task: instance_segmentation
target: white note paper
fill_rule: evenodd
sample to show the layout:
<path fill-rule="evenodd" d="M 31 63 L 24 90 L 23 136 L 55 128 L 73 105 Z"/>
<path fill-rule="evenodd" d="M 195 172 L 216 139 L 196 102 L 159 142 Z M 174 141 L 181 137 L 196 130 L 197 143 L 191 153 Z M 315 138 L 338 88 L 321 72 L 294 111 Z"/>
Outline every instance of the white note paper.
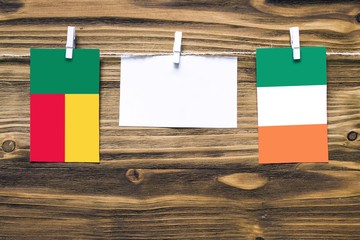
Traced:
<path fill-rule="evenodd" d="M 181 56 L 180 64 L 174 64 L 172 60 L 173 56 L 152 56 L 150 57 L 121 57 L 121 66 L 120 107 L 119 126 L 128 126 L 161 127 L 196 128 L 237 128 L 237 57 Z"/>

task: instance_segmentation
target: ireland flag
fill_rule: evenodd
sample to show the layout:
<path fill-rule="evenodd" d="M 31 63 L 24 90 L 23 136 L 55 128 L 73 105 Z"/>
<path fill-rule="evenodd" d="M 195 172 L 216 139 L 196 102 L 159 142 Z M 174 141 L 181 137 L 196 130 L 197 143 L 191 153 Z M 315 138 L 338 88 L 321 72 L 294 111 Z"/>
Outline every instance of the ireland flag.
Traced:
<path fill-rule="evenodd" d="M 301 60 L 293 60 L 292 48 L 277 48 L 257 49 L 256 54 L 257 84 L 258 116 L 259 163 L 265 164 L 270 163 L 313 162 L 328 162 L 327 117 L 327 90 L 326 67 L 326 49 L 323 47 L 301 47 Z"/>

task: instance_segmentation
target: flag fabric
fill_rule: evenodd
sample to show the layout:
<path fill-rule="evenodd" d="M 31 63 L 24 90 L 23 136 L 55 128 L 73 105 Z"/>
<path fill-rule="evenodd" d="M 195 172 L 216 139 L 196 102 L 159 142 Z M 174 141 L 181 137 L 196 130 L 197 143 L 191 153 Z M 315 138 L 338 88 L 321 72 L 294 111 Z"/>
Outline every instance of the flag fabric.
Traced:
<path fill-rule="evenodd" d="M 73 59 L 65 59 L 65 49 L 30 49 L 30 162 L 99 162 L 99 81 L 100 61 L 98 49 L 73 49 Z"/>
<path fill-rule="evenodd" d="M 293 60 L 292 53 L 292 48 L 273 48 L 257 49 L 256 56 L 258 123 L 259 163 L 263 164 L 270 163 L 315 162 L 328 162 L 327 115 L 327 89 L 326 66 L 326 49 L 323 47 L 301 47 L 301 60 Z"/>

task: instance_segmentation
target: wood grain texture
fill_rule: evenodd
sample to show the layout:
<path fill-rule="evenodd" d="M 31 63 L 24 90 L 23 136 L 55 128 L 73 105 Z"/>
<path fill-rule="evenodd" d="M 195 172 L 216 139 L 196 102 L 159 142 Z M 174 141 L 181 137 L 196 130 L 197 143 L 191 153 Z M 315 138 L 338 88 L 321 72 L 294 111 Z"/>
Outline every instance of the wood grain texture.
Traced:
<path fill-rule="evenodd" d="M 360 239 L 360 138 L 348 140 L 348 132 L 360 133 L 360 56 L 328 56 L 328 118 L 330 163 L 326 164 L 299 164 L 257 165 L 257 122 L 255 76 L 255 55 L 240 56 L 238 62 L 238 129 L 210 129 L 130 128 L 118 127 L 120 59 L 116 57 L 101 58 L 100 154 L 101 164 L 29 164 L 29 57 L 0 57 L 0 64 L 0 214 L 0 239 L 258 239 Z M 183 31 L 183 51 L 209 52 L 216 51 L 253 51 L 257 48 L 289 46 L 289 26 L 300 26 L 301 44 L 309 46 L 325 45 L 328 52 L 360 52 L 360 25 L 357 20 L 360 9 L 359 1 L 241 0 L 177 0 L 109 0 L 105 1 L 75 0 L 50 1 L 40 0 L 10 0 L 0 2 L 0 54 L 27 54 L 32 47 L 56 48 L 65 46 L 67 25 L 77 25 L 77 48 L 100 48 L 101 52 L 172 52 L 173 31 Z"/>

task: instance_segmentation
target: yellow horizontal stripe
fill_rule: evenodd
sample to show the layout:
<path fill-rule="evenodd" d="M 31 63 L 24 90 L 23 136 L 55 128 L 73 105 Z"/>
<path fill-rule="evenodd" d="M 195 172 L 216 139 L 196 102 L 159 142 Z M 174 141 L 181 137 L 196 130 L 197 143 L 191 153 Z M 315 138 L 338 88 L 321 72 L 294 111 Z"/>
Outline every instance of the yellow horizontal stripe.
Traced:
<path fill-rule="evenodd" d="M 99 94 L 66 94 L 65 97 L 65 162 L 99 162 Z"/>

